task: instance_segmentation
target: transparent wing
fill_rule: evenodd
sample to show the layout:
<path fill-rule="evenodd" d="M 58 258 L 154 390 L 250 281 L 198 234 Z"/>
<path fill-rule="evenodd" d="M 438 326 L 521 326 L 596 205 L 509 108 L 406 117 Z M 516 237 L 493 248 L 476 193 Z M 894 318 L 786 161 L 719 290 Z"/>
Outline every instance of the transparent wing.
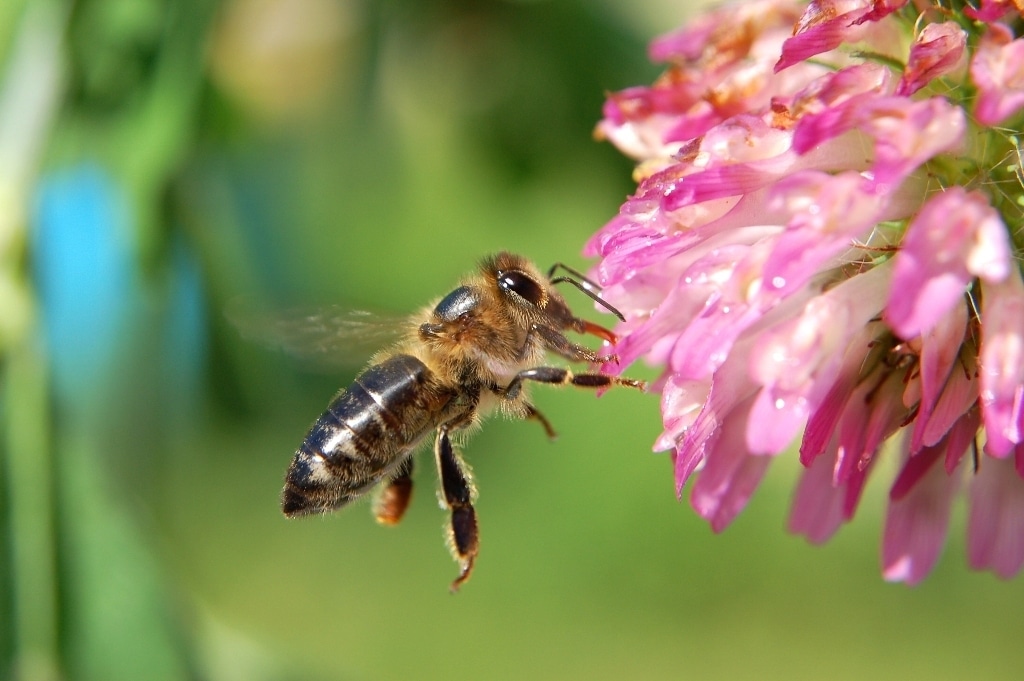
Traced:
<path fill-rule="evenodd" d="M 395 342 L 411 327 L 410 318 L 406 316 L 388 315 L 349 309 L 342 306 L 330 306 L 312 309 L 295 308 L 271 313 L 252 304 L 242 301 L 233 301 L 226 310 L 227 319 L 237 328 L 244 339 L 285 353 L 317 368 L 350 368 L 362 366 L 371 355 Z"/>

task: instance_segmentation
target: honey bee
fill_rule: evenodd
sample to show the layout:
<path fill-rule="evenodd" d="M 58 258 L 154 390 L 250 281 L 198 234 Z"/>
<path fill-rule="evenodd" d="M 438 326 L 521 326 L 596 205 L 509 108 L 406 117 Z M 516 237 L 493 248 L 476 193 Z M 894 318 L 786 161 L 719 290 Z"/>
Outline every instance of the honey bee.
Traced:
<path fill-rule="evenodd" d="M 611 331 L 575 316 L 553 285 L 569 283 L 621 318 L 621 314 L 598 297 L 599 287 L 572 269 L 556 263 L 545 277 L 528 259 L 504 251 L 482 261 L 477 272 L 464 279 L 458 287 L 408 321 L 406 338 L 374 356 L 369 366 L 332 400 L 304 438 L 288 468 L 281 506 L 287 518 L 333 511 L 379 487 L 374 509 L 378 521 L 389 526 L 400 522 L 412 494 L 413 452 L 432 432 L 441 492 L 439 496 L 450 517 L 447 529 L 449 546 L 460 571 L 450 588 L 455 592 L 470 577 L 479 548 L 477 519 L 473 504 L 477 493 L 468 469 L 452 443 L 452 434 L 477 425 L 483 416 L 497 408 L 510 416 L 538 421 L 550 438 L 556 437 L 550 422 L 528 401 L 526 386 L 531 382 L 597 388 L 621 385 L 645 390 L 644 381 L 542 365 L 548 351 L 571 361 L 602 365 L 618 361 L 614 355 L 601 355 L 566 338 L 565 331 L 593 335 L 612 344 L 616 339 Z M 554 277 L 559 266 L 572 276 Z"/>

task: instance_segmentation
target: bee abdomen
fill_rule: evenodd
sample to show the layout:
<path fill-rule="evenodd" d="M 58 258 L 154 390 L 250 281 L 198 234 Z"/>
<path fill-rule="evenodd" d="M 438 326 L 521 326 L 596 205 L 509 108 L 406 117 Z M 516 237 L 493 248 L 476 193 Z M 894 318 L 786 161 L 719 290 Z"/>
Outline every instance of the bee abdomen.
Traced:
<path fill-rule="evenodd" d="M 282 504 L 285 515 L 291 516 L 322 512 L 338 508 L 366 491 L 389 473 L 436 422 L 436 415 L 449 400 L 433 384 L 431 371 L 418 359 L 409 355 L 396 355 L 368 369 L 357 377 L 353 385 L 335 397 L 307 434 L 288 470 Z"/>

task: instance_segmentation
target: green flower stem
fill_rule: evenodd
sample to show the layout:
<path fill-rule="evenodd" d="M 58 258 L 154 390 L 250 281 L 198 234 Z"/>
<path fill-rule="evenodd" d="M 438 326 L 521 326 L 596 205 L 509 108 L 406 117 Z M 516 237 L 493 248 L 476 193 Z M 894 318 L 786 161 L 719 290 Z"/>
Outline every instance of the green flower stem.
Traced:
<path fill-rule="evenodd" d="M 20 681 L 39 681 L 59 678 L 58 591 L 56 569 L 56 545 L 53 464 L 49 437 L 50 427 L 46 360 L 41 350 L 30 342 L 13 349 L 8 356 L 2 383 L 4 442 L 5 455 L 3 477 L 8 508 L 7 527 L 11 565 L 13 652 L 14 677 Z"/>

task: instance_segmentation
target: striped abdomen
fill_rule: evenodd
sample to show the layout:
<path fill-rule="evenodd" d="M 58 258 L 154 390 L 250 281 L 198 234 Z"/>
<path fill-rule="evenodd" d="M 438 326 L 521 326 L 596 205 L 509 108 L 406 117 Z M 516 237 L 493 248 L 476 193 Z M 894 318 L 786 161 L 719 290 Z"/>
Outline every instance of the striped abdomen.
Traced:
<path fill-rule="evenodd" d="M 396 355 L 368 369 L 357 377 L 354 383 L 334 399 L 312 427 L 295 455 L 287 473 L 282 502 L 283 512 L 288 516 L 302 515 L 335 509 L 364 493 L 388 475 L 426 434 L 437 425 L 454 395 L 452 391 L 438 386 L 430 370 L 418 359 L 409 355 Z"/>

